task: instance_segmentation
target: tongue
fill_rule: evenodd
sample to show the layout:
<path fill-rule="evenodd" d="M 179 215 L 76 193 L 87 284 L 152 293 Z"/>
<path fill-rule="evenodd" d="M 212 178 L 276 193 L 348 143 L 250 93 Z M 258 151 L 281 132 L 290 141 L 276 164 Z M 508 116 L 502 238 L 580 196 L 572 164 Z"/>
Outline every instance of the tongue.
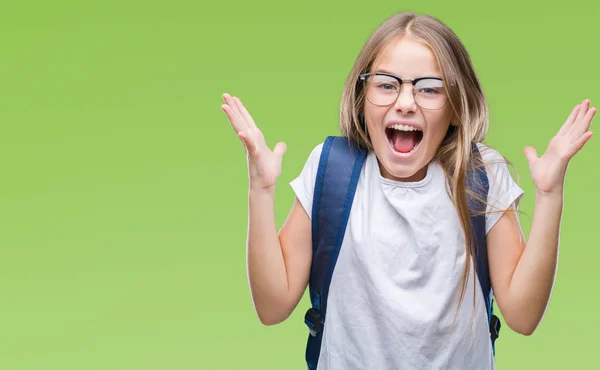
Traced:
<path fill-rule="evenodd" d="M 392 143 L 394 148 L 397 152 L 406 153 L 410 152 L 414 148 L 416 144 L 416 131 L 405 131 L 393 130 Z"/>

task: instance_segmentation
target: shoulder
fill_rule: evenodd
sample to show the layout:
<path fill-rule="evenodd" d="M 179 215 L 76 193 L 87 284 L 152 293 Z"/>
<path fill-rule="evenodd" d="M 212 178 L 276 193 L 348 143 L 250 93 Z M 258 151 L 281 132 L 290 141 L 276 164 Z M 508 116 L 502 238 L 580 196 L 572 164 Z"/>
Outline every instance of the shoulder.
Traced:
<path fill-rule="evenodd" d="M 305 162 L 300 174 L 300 175 L 306 182 L 311 183 L 315 180 L 317 172 L 323 149 L 325 143 L 321 142 L 314 146 L 312 150 L 309 153 L 305 160 Z"/>
<path fill-rule="evenodd" d="M 331 136 L 314 146 L 306 159 L 303 170 L 305 172 L 316 174 L 321 161 L 327 161 L 328 165 L 333 165 L 335 166 L 345 164 L 347 158 L 354 158 L 358 155 L 365 154 L 364 149 L 359 149 L 348 143 L 348 139 L 340 136 Z M 351 145 L 354 149 L 349 149 Z M 335 152 L 335 156 L 330 155 Z M 323 153 L 324 149 L 328 152 Z M 324 153 L 326 157 L 322 157 Z M 345 161 L 343 163 L 339 161 Z"/>
<path fill-rule="evenodd" d="M 488 194 L 487 198 L 488 202 L 487 206 L 486 227 L 488 232 L 498 220 L 505 210 L 512 206 L 518 207 L 518 203 L 524 192 L 515 179 L 511 173 L 512 165 L 499 151 L 483 143 L 477 143 L 477 147 L 486 170 L 489 186 Z"/>
<path fill-rule="evenodd" d="M 323 151 L 325 148 L 326 139 L 314 146 L 306 158 L 303 167 L 298 175 L 290 183 L 296 195 L 308 213 L 311 214 L 313 195 L 314 197 L 315 186 L 319 172 L 320 165 L 325 165 L 325 163 L 321 163 Z M 341 161 L 345 160 L 345 157 L 338 154 L 343 153 L 343 151 L 339 152 L 341 146 L 328 146 L 329 150 L 336 151 L 337 155 L 331 156 L 332 151 L 329 151 L 327 163 L 323 169 L 330 167 L 332 171 L 330 177 L 335 179 L 336 170 L 343 168 L 342 172 L 348 170 L 345 162 L 342 166 Z M 337 141 L 339 143 L 344 141 Z"/>
<path fill-rule="evenodd" d="M 318 163 L 320 159 L 322 151 L 324 146 L 324 142 L 320 142 L 313 148 L 309 154 L 307 161 L 307 163 L 311 163 L 314 162 Z"/>
<path fill-rule="evenodd" d="M 324 143 L 322 142 L 313 147 L 313 148 L 306 159 L 303 167 L 300 172 L 289 184 L 292 188 L 296 196 L 309 216 L 311 216 L 312 205 L 312 201 L 318 168 Z"/>
<path fill-rule="evenodd" d="M 514 180 L 511 172 L 515 172 L 515 169 L 507 158 L 496 149 L 488 145 L 481 143 L 476 143 L 481 161 L 480 165 L 484 165 L 490 184 L 500 182 Z"/>
<path fill-rule="evenodd" d="M 482 163 L 485 167 L 490 185 L 494 182 L 510 180 L 514 180 L 511 172 L 514 168 L 508 159 L 496 149 L 488 145 L 481 143 L 476 143 L 477 147 Z"/>
<path fill-rule="evenodd" d="M 508 161 L 506 159 L 499 151 L 492 147 L 486 144 L 482 143 L 476 143 L 476 145 L 483 162 L 488 166 L 493 165 L 508 165 Z"/>

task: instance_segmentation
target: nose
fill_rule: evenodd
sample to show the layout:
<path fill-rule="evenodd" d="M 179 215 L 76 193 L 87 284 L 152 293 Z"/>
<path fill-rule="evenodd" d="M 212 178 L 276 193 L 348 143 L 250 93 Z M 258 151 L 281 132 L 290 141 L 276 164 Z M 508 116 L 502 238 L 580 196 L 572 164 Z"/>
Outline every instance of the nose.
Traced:
<path fill-rule="evenodd" d="M 398 111 L 404 113 L 414 112 L 417 110 L 417 106 L 414 95 L 413 90 L 413 85 L 409 82 L 405 82 L 407 83 L 402 84 L 400 88 L 399 95 L 395 103 L 394 108 Z"/>

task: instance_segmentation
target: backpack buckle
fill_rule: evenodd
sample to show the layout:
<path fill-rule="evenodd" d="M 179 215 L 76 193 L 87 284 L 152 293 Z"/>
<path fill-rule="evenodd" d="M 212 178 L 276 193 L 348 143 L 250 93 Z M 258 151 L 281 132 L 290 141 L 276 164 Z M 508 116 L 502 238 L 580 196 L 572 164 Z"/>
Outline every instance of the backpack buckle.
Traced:
<path fill-rule="evenodd" d="M 324 325 L 323 321 L 323 317 L 315 308 L 310 308 L 305 315 L 305 324 L 308 326 L 310 334 L 314 337 L 322 331 Z"/>
<path fill-rule="evenodd" d="M 490 332 L 491 338 L 494 342 L 499 336 L 499 332 L 501 327 L 501 323 L 499 318 L 495 315 L 492 315 L 490 322 Z"/>

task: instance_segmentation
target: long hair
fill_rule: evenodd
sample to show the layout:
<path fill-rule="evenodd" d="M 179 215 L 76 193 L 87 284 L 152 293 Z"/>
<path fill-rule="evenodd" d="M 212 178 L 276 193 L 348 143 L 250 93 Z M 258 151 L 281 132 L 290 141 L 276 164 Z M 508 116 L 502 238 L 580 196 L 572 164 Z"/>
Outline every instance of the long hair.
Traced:
<path fill-rule="evenodd" d="M 348 137 L 355 145 L 369 150 L 373 149 L 364 118 L 365 90 L 358 78 L 361 73 L 372 72 L 382 51 L 390 42 L 405 37 L 424 43 L 432 49 L 442 72 L 450 106 L 457 122 L 450 126 L 446 135 L 435 154 L 435 158 L 442 167 L 447 179 L 447 191 L 456 209 L 465 238 L 466 262 L 461 284 L 459 307 L 462 302 L 467 285 L 472 259 L 475 255 L 475 248 L 467 196 L 487 204 L 487 199 L 482 199 L 477 191 L 473 192 L 469 191 L 466 185 L 467 170 L 485 165 L 473 156 L 472 145 L 483 141 L 487 133 L 489 122 L 488 105 L 468 52 L 461 41 L 452 30 L 435 17 L 406 12 L 394 15 L 383 22 L 371 35 L 364 45 L 358 56 L 345 84 L 341 100 L 340 129 L 343 135 Z M 476 290 L 476 277 L 472 288 Z"/>

